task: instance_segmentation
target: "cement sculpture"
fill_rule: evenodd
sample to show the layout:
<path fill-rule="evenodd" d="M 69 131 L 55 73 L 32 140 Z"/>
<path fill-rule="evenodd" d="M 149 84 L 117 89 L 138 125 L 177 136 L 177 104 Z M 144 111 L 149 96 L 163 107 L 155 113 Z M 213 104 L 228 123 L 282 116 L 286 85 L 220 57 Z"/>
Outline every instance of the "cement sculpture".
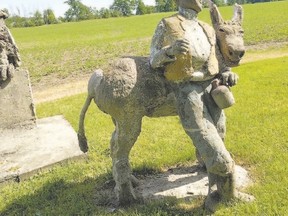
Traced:
<path fill-rule="evenodd" d="M 213 212 L 220 201 L 227 201 L 239 196 L 234 187 L 234 162 L 224 145 L 225 129 L 225 118 L 223 110 L 218 107 L 210 95 L 211 83 L 214 79 L 220 79 L 222 84 L 232 86 L 237 83 L 238 76 L 229 70 L 231 66 L 237 66 L 245 51 L 243 40 L 243 31 L 241 27 L 242 17 L 242 8 L 237 5 L 232 21 L 224 21 L 215 5 L 211 5 L 210 11 L 214 29 L 197 19 L 197 15 L 202 9 L 201 1 L 196 0 L 178 0 L 179 13 L 171 17 L 163 19 L 157 27 L 152 41 L 150 58 L 140 57 L 129 57 L 118 59 L 112 63 L 113 70 L 106 73 L 98 69 L 90 78 L 88 86 L 88 95 L 80 115 L 78 137 L 81 150 L 87 153 L 88 149 L 84 126 L 85 114 L 93 98 L 99 109 L 111 116 L 115 125 L 115 130 L 112 135 L 110 144 L 113 164 L 113 176 L 116 183 L 115 191 L 120 205 L 126 205 L 136 201 L 138 197 L 134 192 L 132 184 L 136 179 L 131 172 L 129 160 L 129 153 L 141 131 L 141 121 L 144 116 L 153 117 L 179 115 L 184 129 L 195 145 L 199 159 L 206 166 L 209 178 L 209 190 L 205 206 Z M 216 192 L 211 189 L 214 184 L 218 185 Z M 242 194 L 247 201 L 249 197 Z"/>
<path fill-rule="evenodd" d="M 228 66 L 237 66 L 244 54 L 245 50 L 242 38 L 243 32 L 241 27 L 242 17 L 242 11 L 240 6 L 236 5 L 235 15 L 231 22 L 224 22 L 216 6 L 212 5 L 210 12 L 214 30 L 207 24 L 198 21 L 197 16 L 202 9 L 201 1 L 197 0 L 178 0 L 179 13 L 171 17 L 164 18 L 158 25 L 153 38 L 151 48 L 151 57 L 150 61 L 152 68 L 163 68 L 165 77 L 170 82 L 174 92 L 177 104 L 178 113 L 185 131 L 192 141 L 197 150 L 197 154 L 200 161 L 204 163 L 207 170 L 209 181 L 209 187 L 208 196 L 205 203 L 206 208 L 214 212 L 220 200 L 225 201 L 231 200 L 237 196 L 235 189 L 235 163 L 224 145 L 225 131 L 225 118 L 223 110 L 217 106 L 211 95 L 211 83 L 217 76 L 221 79 L 223 83 L 233 87 L 237 82 L 238 76 L 232 72 Z M 215 183 L 217 187 L 216 191 L 210 190 Z M 217 33 L 217 47 L 213 31 Z"/>

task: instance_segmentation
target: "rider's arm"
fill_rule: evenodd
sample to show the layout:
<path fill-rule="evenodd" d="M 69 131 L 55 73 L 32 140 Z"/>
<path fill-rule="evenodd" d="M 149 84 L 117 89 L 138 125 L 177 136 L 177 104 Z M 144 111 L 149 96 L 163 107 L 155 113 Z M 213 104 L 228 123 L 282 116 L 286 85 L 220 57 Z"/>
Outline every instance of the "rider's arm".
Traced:
<path fill-rule="evenodd" d="M 158 25 L 153 36 L 151 45 L 150 50 L 150 64 L 152 68 L 159 68 L 164 66 L 165 64 L 166 63 L 176 61 L 175 56 L 167 54 L 170 52 L 166 52 L 172 47 L 170 46 L 165 46 L 163 47 L 165 32 L 166 34 L 166 29 L 165 25 L 163 21 L 161 21 Z"/>

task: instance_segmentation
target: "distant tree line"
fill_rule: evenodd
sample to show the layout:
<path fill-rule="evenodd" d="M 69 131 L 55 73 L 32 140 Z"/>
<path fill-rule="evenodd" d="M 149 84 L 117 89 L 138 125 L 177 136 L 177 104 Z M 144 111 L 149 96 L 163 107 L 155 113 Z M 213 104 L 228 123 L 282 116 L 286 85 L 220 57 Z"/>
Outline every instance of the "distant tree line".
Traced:
<path fill-rule="evenodd" d="M 64 3 L 68 5 L 69 9 L 65 12 L 64 17 L 58 17 L 57 19 L 52 9 L 47 9 L 42 12 L 37 10 L 31 17 L 21 17 L 19 10 L 17 15 L 13 14 L 7 19 L 6 24 L 10 27 L 29 27 L 45 25 L 62 23 L 63 22 L 70 22 L 93 19 L 98 19 L 114 17 L 130 16 L 135 14 L 140 15 L 154 13 L 176 11 L 177 7 L 175 0 L 155 0 L 155 6 L 144 5 L 143 0 L 114 0 L 112 5 L 108 8 L 102 8 L 99 10 L 95 8 L 89 7 L 85 5 L 79 0 L 66 0 Z M 228 5 L 232 5 L 236 3 L 240 4 L 262 2 L 272 1 L 270 0 L 212 0 L 219 6 Z M 8 14 L 9 14 L 9 10 L 5 9 Z"/>
<path fill-rule="evenodd" d="M 10 27 L 30 27 L 52 24 L 56 24 L 60 22 L 60 20 L 56 18 L 54 13 L 53 10 L 49 9 L 44 10 L 42 14 L 38 9 L 33 15 L 33 16 L 26 18 L 28 17 L 22 17 L 19 15 L 10 15 L 8 10 L 6 9 L 4 9 L 9 16 L 9 17 L 6 22 L 6 24 Z"/>

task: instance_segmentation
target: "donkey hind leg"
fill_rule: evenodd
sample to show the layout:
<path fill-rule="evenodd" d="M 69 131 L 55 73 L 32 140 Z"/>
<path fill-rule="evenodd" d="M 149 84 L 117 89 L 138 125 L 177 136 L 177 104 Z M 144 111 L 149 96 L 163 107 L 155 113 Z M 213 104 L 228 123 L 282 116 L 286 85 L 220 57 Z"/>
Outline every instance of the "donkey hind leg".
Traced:
<path fill-rule="evenodd" d="M 86 113 L 90 104 L 91 104 L 92 98 L 92 97 L 88 95 L 81 111 L 79 119 L 78 131 L 77 136 L 78 134 L 78 140 L 80 149 L 85 153 L 88 151 L 88 147 L 87 140 L 85 134 L 85 129 L 84 122 Z"/>
<path fill-rule="evenodd" d="M 129 154 L 141 131 L 141 126 L 142 118 L 135 118 L 135 115 L 133 118 L 129 116 L 124 119 L 126 120 L 113 120 L 116 127 L 112 135 L 111 140 L 111 154 L 113 165 L 113 177 L 116 183 L 115 190 L 117 198 L 119 205 L 125 205 L 138 201 L 133 189 L 132 182 L 135 180 L 132 175 L 129 160 Z"/>

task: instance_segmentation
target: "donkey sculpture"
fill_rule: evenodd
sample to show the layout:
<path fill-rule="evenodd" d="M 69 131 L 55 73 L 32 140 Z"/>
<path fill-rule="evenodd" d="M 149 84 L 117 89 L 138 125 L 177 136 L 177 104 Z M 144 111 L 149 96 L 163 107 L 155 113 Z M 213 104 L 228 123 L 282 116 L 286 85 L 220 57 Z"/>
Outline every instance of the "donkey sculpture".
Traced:
<path fill-rule="evenodd" d="M 99 109 L 111 116 L 115 126 L 115 130 L 112 135 L 110 143 L 113 166 L 113 176 L 116 183 L 115 190 L 119 203 L 123 205 L 128 204 L 137 200 L 131 183 L 136 179 L 132 176 L 129 161 L 129 153 L 141 131 L 141 124 L 143 116 L 154 117 L 178 115 L 175 104 L 175 97 L 161 71 L 151 69 L 148 57 L 125 57 L 117 60 L 112 64 L 113 70 L 105 73 L 101 70 L 97 70 L 91 77 L 88 84 L 88 95 L 80 115 L 78 137 L 80 146 L 82 151 L 87 152 L 88 148 L 87 141 L 85 136 L 84 123 L 85 114 L 93 98 Z M 243 35 L 243 31 L 241 27 L 242 17 L 242 7 L 236 6 L 235 14 L 232 20 L 225 22 L 222 18 L 216 6 L 213 4 L 210 10 L 214 28 L 216 33 L 217 42 L 219 49 L 218 58 L 220 63 L 230 67 L 237 66 L 244 53 Z"/>

